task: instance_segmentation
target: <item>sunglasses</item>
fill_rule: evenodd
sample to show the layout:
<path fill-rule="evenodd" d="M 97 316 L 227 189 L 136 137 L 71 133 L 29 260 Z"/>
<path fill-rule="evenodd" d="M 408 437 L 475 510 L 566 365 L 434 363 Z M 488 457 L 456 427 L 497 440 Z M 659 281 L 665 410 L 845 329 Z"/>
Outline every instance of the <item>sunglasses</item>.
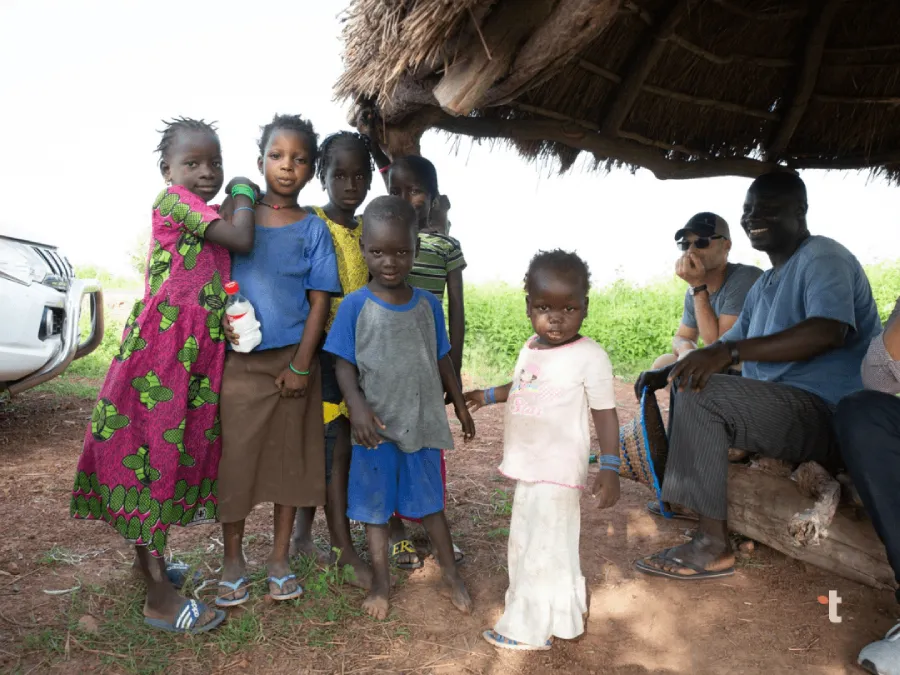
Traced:
<path fill-rule="evenodd" d="M 689 241 L 685 239 L 679 240 L 677 243 L 678 248 L 682 251 L 688 251 L 692 244 L 697 249 L 704 249 L 710 247 L 711 240 L 724 239 L 725 237 L 721 235 L 714 235 L 710 237 L 699 237 L 693 241 Z"/>

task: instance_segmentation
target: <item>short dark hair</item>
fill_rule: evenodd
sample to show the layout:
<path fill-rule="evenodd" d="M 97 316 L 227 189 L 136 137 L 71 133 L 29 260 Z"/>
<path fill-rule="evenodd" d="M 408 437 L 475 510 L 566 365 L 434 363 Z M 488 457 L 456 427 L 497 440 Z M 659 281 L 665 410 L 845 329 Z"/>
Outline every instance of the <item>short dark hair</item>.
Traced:
<path fill-rule="evenodd" d="M 271 122 L 261 128 L 261 136 L 258 142 L 260 154 L 263 155 L 274 131 L 293 131 L 306 137 L 311 155 L 309 160 L 314 166 L 318 156 L 318 136 L 311 122 L 298 115 L 282 115 L 276 114 Z"/>
<path fill-rule="evenodd" d="M 393 161 L 392 167 L 400 166 L 409 169 L 423 184 L 432 199 L 438 198 L 440 195 L 438 185 L 438 180 L 436 170 L 432 162 L 423 157 L 416 155 L 408 155 L 400 157 Z"/>
<path fill-rule="evenodd" d="M 156 150 L 160 156 L 160 162 L 166 160 L 169 152 L 179 132 L 184 131 L 204 131 L 214 136 L 218 140 L 217 130 L 215 126 L 215 122 L 207 122 L 203 119 L 197 120 L 197 119 L 182 117 L 176 117 L 169 121 L 163 120 L 164 129 L 159 132 L 162 136 Z"/>
<path fill-rule="evenodd" d="M 365 161 L 370 177 L 374 170 L 371 157 L 370 141 L 368 137 L 352 131 L 341 131 L 325 137 L 318 150 L 319 160 L 317 176 L 324 185 L 327 172 L 333 157 L 334 150 L 341 145 L 353 146 L 366 156 Z"/>
<path fill-rule="evenodd" d="M 417 215 L 415 209 L 408 202 L 397 196 L 380 196 L 369 203 L 363 214 L 363 230 L 362 234 L 364 238 L 369 227 L 376 222 L 381 223 L 406 225 L 413 232 L 418 232 Z"/>
<path fill-rule="evenodd" d="M 524 281 L 524 288 L 526 293 L 530 293 L 530 283 L 537 272 L 542 271 L 559 275 L 580 283 L 585 293 L 589 293 L 591 274 L 587 263 L 574 252 L 568 252 L 561 249 L 556 249 L 549 251 L 539 251 L 531 260 Z"/>
<path fill-rule="evenodd" d="M 805 205 L 807 205 L 807 190 L 804 182 L 797 173 L 786 170 L 775 170 L 761 175 L 754 180 L 749 190 L 779 194 L 791 194 L 796 197 Z"/>

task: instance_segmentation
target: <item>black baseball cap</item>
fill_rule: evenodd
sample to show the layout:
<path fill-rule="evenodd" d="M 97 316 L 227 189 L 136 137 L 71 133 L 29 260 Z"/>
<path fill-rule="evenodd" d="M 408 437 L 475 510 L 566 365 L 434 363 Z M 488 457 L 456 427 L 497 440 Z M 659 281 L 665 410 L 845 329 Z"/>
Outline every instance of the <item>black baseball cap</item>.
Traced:
<path fill-rule="evenodd" d="M 693 233 L 698 236 L 703 237 L 710 237 L 717 235 L 730 240 L 730 231 L 727 222 L 721 217 L 716 214 L 709 212 L 705 212 L 694 215 L 685 225 L 675 233 L 675 241 L 681 240 L 688 233 Z"/>

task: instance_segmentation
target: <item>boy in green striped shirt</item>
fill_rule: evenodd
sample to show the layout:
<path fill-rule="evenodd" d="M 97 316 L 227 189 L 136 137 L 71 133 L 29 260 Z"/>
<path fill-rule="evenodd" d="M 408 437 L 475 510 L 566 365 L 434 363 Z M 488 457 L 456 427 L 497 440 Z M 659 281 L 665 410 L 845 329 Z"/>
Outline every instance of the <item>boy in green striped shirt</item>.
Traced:
<path fill-rule="evenodd" d="M 410 285 L 431 292 L 442 302 L 446 288 L 448 303 L 448 324 L 451 349 L 449 354 L 460 384 L 465 330 L 465 315 L 462 272 L 466 263 L 458 241 L 443 233 L 444 228 L 432 218 L 432 210 L 445 211 L 438 188 L 436 170 L 431 162 L 419 156 L 405 156 L 397 159 L 390 165 L 387 180 L 389 194 L 405 199 L 415 208 L 419 222 L 418 253 L 407 280 Z M 401 520 L 395 517 L 390 520 L 392 553 L 398 567 L 405 569 L 416 569 L 424 565 L 407 537 Z M 441 456 L 441 470 L 446 488 L 446 470 L 442 451 Z M 454 544 L 456 563 L 463 559 L 462 553 Z"/>

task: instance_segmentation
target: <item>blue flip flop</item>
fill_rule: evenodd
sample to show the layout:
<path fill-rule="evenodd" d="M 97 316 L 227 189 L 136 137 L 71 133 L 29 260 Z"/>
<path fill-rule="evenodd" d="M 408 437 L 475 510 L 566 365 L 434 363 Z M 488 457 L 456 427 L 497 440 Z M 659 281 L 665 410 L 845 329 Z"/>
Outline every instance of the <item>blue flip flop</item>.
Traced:
<path fill-rule="evenodd" d="M 178 613 L 174 622 L 169 622 L 164 620 L 145 617 L 144 624 L 167 632 L 187 634 L 198 634 L 210 631 L 218 627 L 224 620 L 226 616 L 225 612 L 221 610 L 215 610 L 215 615 L 212 620 L 200 626 L 196 626 L 198 621 L 208 608 L 204 603 L 191 599 L 186 599 Z"/>
<path fill-rule="evenodd" d="M 191 568 L 190 565 L 180 561 L 174 561 L 166 565 L 166 573 L 168 578 L 175 588 L 179 590 L 183 587 L 187 579 L 187 575 Z M 196 584 L 201 581 L 203 577 L 202 573 L 198 569 L 193 576 L 193 583 Z"/>
<path fill-rule="evenodd" d="M 552 645 L 552 639 L 548 639 L 543 646 L 539 646 L 531 645 L 512 640 L 501 635 L 492 630 L 485 630 L 482 634 L 485 640 L 494 646 L 502 649 L 526 651 L 545 651 L 550 649 Z"/>
<path fill-rule="evenodd" d="M 303 590 L 299 583 L 298 584 L 296 589 L 293 593 L 276 595 L 270 593 L 271 598 L 276 601 L 282 601 L 297 598 L 303 595 Z M 281 590 L 285 584 L 288 581 L 297 579 L 295 574 L 289 574 L 280 578 L 272 576 L 268 577 L 268 582 L 277 584 Z"/>
<path fill-rule="evenodd" d="M 243 604 L 248 601 L 250 596 L 249 591 L 245 588 L 244 592 L 241 596 L 233 598 L 229 600 L 221 597 L 216 597 L 215 604 L 220 607 L 233 607 Z M 236 593 L 241 587 L 245 587 L 248 581 L 246 577 L 240 577 L 237 581 L 231 582 L 220 580 L 217 586 L 229 588 L 232 593 Z"/>

